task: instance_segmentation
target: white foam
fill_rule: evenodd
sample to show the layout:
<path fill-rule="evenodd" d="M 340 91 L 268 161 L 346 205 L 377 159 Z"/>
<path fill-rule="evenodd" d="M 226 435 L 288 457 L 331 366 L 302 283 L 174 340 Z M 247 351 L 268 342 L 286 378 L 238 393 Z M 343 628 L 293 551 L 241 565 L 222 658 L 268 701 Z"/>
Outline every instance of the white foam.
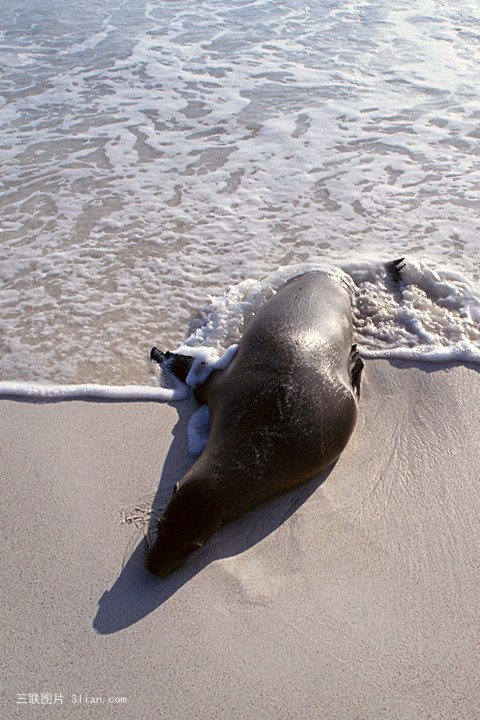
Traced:
<path fill-rule="evenodd" d="M 356 339 L 366 357 L 408 357 L 418 359 L 428 355 L 428 360 L 453 358 L 470 362 L 477 356 L 480 345 L 480 293 L 474 283 L 458 272 L 438 270 L 408 255 L 404 261 L 400 280 L 396 281 L 385 262 L 360 260 L 343 263 L 338 267 L 312 263 L 285 267 L 260 281 L 249 280 L 230 287 L 221 295 L 211 299 L 210 304 L 203 309 L 201 319 L 189 338 L 178 348 L 178 352 L 197 356 L 192 374 L 202 372 L 200 381 L 228 347 L 239 340 L 244 329 L 259 307 L 272 296 L 285 280 L 302 272 L 317 271 L 329 272 L 353 292 L 353 305 Z"/>
<path fill-rule="evenodd" d="M 452 346 L 424 345 L 417 347 L 398 347 L 389 349 L 375 350 L 367 348 L 361 348 L 362 359 L 396 359 L 409 361 L 426 362 L 446 362 L 469 363 L 480 363 L 480 348 L 466 341 Z"/>
<path fill-rule="evenodd" d="M 196 456 L 200 455 L 203 451 L 208 441 L 210 430 L 210 415 L 208 407 L 206 405 L 202 405 L 194 412 L 189 422 L 187 430 L 187 445 L 189 454 Z"/>
<path fill-rule="evenodd" d="M 244 330 L 260 306 L 274 295 L 282 284 L 293 277 L 310 272 L 323 272 L 343 284 L 348 292 L 353 294 L 354 286 L 350 277 L 340 267 L 320 262 L 312 262 L 285 266 L 257 281 L 250 279 L 230 286 L 219 295 L 210 297 L 210 303 L 200 310 L 200 316 L 190 336 L 177 348 L 177 352 L 198 357 L 192 368 L 192 383 L 204 380 L 194 380 L 195 375 L 200 372 L 202 367 L 209 367 L 214 361 L 221 363 L 217 367 L 221 368 L 223 363 L 228 363 Z"/>
<path fill-rule="evenodd" d="M 185 352 L 196 357 L 186 379 L 186 384 L 193 388 L 206 381 L 211 372 L 215 370 L 222 370 L 227 367 L 237 352 L 238 344 L 234 343 L 228 347 L 224 354 L 219 357 L 217 352 L 214 348 L 208 347 L 205 348 L 184 346 L 180 348 L 178 352 Z"/>
<path fill-rule="evenodd" d="M 176 388 L 155 387 L 131 385 L 120 386 L 93 384 L 49 384 L 22 382 L 5 381 L 0 383 L 0 397 L 25 398 L 40 400 L 59 400 L 92 399 L 115 401 L 158 401 L 162 402 L 183 400 L 188 396 L 189 392 L 185 385 L 176 381 Z"/>
<path fill-rule="evenodd" d="M 480 292 L 469 279 L 456 272 L 435 269 L 423 262 L 409 256 L 405 258 L 400 281 L 393 280 L 387 266 L 377 262 L 344 264 L 343 268 L 350 273 L 355 284 L 356 303 L 354 313 L 357 336 L 364 357 L 393 357 L 416 360 L 453 360 L 477 363 L 480 359 Z"/>

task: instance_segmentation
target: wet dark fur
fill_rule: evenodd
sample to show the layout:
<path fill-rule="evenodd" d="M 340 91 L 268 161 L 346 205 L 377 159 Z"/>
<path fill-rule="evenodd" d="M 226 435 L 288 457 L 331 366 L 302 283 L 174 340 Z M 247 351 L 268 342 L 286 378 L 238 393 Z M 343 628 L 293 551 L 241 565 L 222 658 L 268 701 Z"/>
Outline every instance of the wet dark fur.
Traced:
<path fill-rule="evenodd" d="M 163 576 L 175 570 L 225 522 L 274 497 L 307 481 L 337 459 L 347 443 L 355 425 L 363 364 L 353 340 L 351 301 L 347 287 L 324 273 L 310 273 L 289 281 L 259 309 L 245 331 L 236 354 L 229 366 L 224 371 L 215 371 L 196 391 L 197 400 L 208 404 L 211 415 L 211 434 L 204 452 L 178 484 L 158 524 L 158 533 L 146 556 L 146 567 L 153 573 Z M 193 361 L 190 357 L 161 352 L 154 348 L 150 356 L 184 381 Z"/>

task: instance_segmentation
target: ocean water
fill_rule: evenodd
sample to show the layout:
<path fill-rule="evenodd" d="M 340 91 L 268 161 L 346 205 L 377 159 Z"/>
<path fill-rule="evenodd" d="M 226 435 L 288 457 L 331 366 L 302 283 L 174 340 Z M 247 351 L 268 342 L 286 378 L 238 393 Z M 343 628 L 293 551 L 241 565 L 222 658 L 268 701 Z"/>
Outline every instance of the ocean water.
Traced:
<path fill-rule="evenodd" d="M 478 361 L 480 341 L 480 106 L 478 90 L 480 59 L 480 6 L 476 0 L 427 0 L 393 3 L 386 0 L 209 0 L 111 1 L 14 0 L 2 3 L 0 35 L 0 344 L 0 380 L 156 385 L 156 368 L 147 360 L 151 344 L 168 350 L 184 344 L 212 348 L 217 357 L 236 341 L 255 309 L 287 275 L 320 263 L 341 268 L 351 276 L 357 293 L 355 324 L 364 355 L 469 359 Z M 384 264 L 402 255 L 408 258 L 401 284 L 393 285 Z"/>

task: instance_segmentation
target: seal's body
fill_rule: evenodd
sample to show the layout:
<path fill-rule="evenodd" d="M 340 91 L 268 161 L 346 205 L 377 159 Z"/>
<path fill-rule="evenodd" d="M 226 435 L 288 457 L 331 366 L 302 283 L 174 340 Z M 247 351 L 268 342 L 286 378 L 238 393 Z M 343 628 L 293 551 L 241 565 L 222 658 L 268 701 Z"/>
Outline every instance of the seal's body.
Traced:
<path fill-rule="evenodd" d="M 351 297 L 346 283 L 323 272 L 312 272 L 289 280 L 274 296 L 261 307 L 246 329 L 233 360 L 225 370 L 213 372 L 208 379 L 195 393 L 198 400 L 208 403 L 211 415 L 211 430 L 208 443 L 201 456 L 178 484 L 158 526 L 158 535 L 147 556 L 146 565 L 154 574 L 165 575 L 177 568 L 193 550 L 200 546 L 226 521 L 305 482 L 332 463 L 342 452 L 353 430 L 356 419 L 362 363 L 352 343 L 353 335 Z M 185 360 L 176 362 L 185 378 Z"/>

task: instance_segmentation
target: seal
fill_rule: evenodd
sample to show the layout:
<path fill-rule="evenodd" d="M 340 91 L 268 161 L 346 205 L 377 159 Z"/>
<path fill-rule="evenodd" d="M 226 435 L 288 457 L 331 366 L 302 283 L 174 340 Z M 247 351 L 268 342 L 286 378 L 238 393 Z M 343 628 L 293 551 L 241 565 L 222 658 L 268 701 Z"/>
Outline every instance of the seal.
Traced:
<path fill-rule="evenodd" d="M 289 279 L 273 297 L 262 305 L 245 330 L 233 360 L 224 370 L 214 370 L 205 382 L 194 390 L 197 401 L 208 404 L 211 416 L 211 431 L 207 445 L 198 459 L 177 485 L 158 524 L 157 536 L 146 554 L 145 563 L 148 570 L 159 576 L 166 576 L 182 565 L 188 556 L 229 520 L 309 480 L 336 460 L 348 442 L 355 425 L 363 364 L 353 340 L 352 311 L 352 294 L 347 282 L 326 272 L 315 271 Z M 194 358 L 161 352 L 154 347 L 150 356 L 185 380 Z"/>

